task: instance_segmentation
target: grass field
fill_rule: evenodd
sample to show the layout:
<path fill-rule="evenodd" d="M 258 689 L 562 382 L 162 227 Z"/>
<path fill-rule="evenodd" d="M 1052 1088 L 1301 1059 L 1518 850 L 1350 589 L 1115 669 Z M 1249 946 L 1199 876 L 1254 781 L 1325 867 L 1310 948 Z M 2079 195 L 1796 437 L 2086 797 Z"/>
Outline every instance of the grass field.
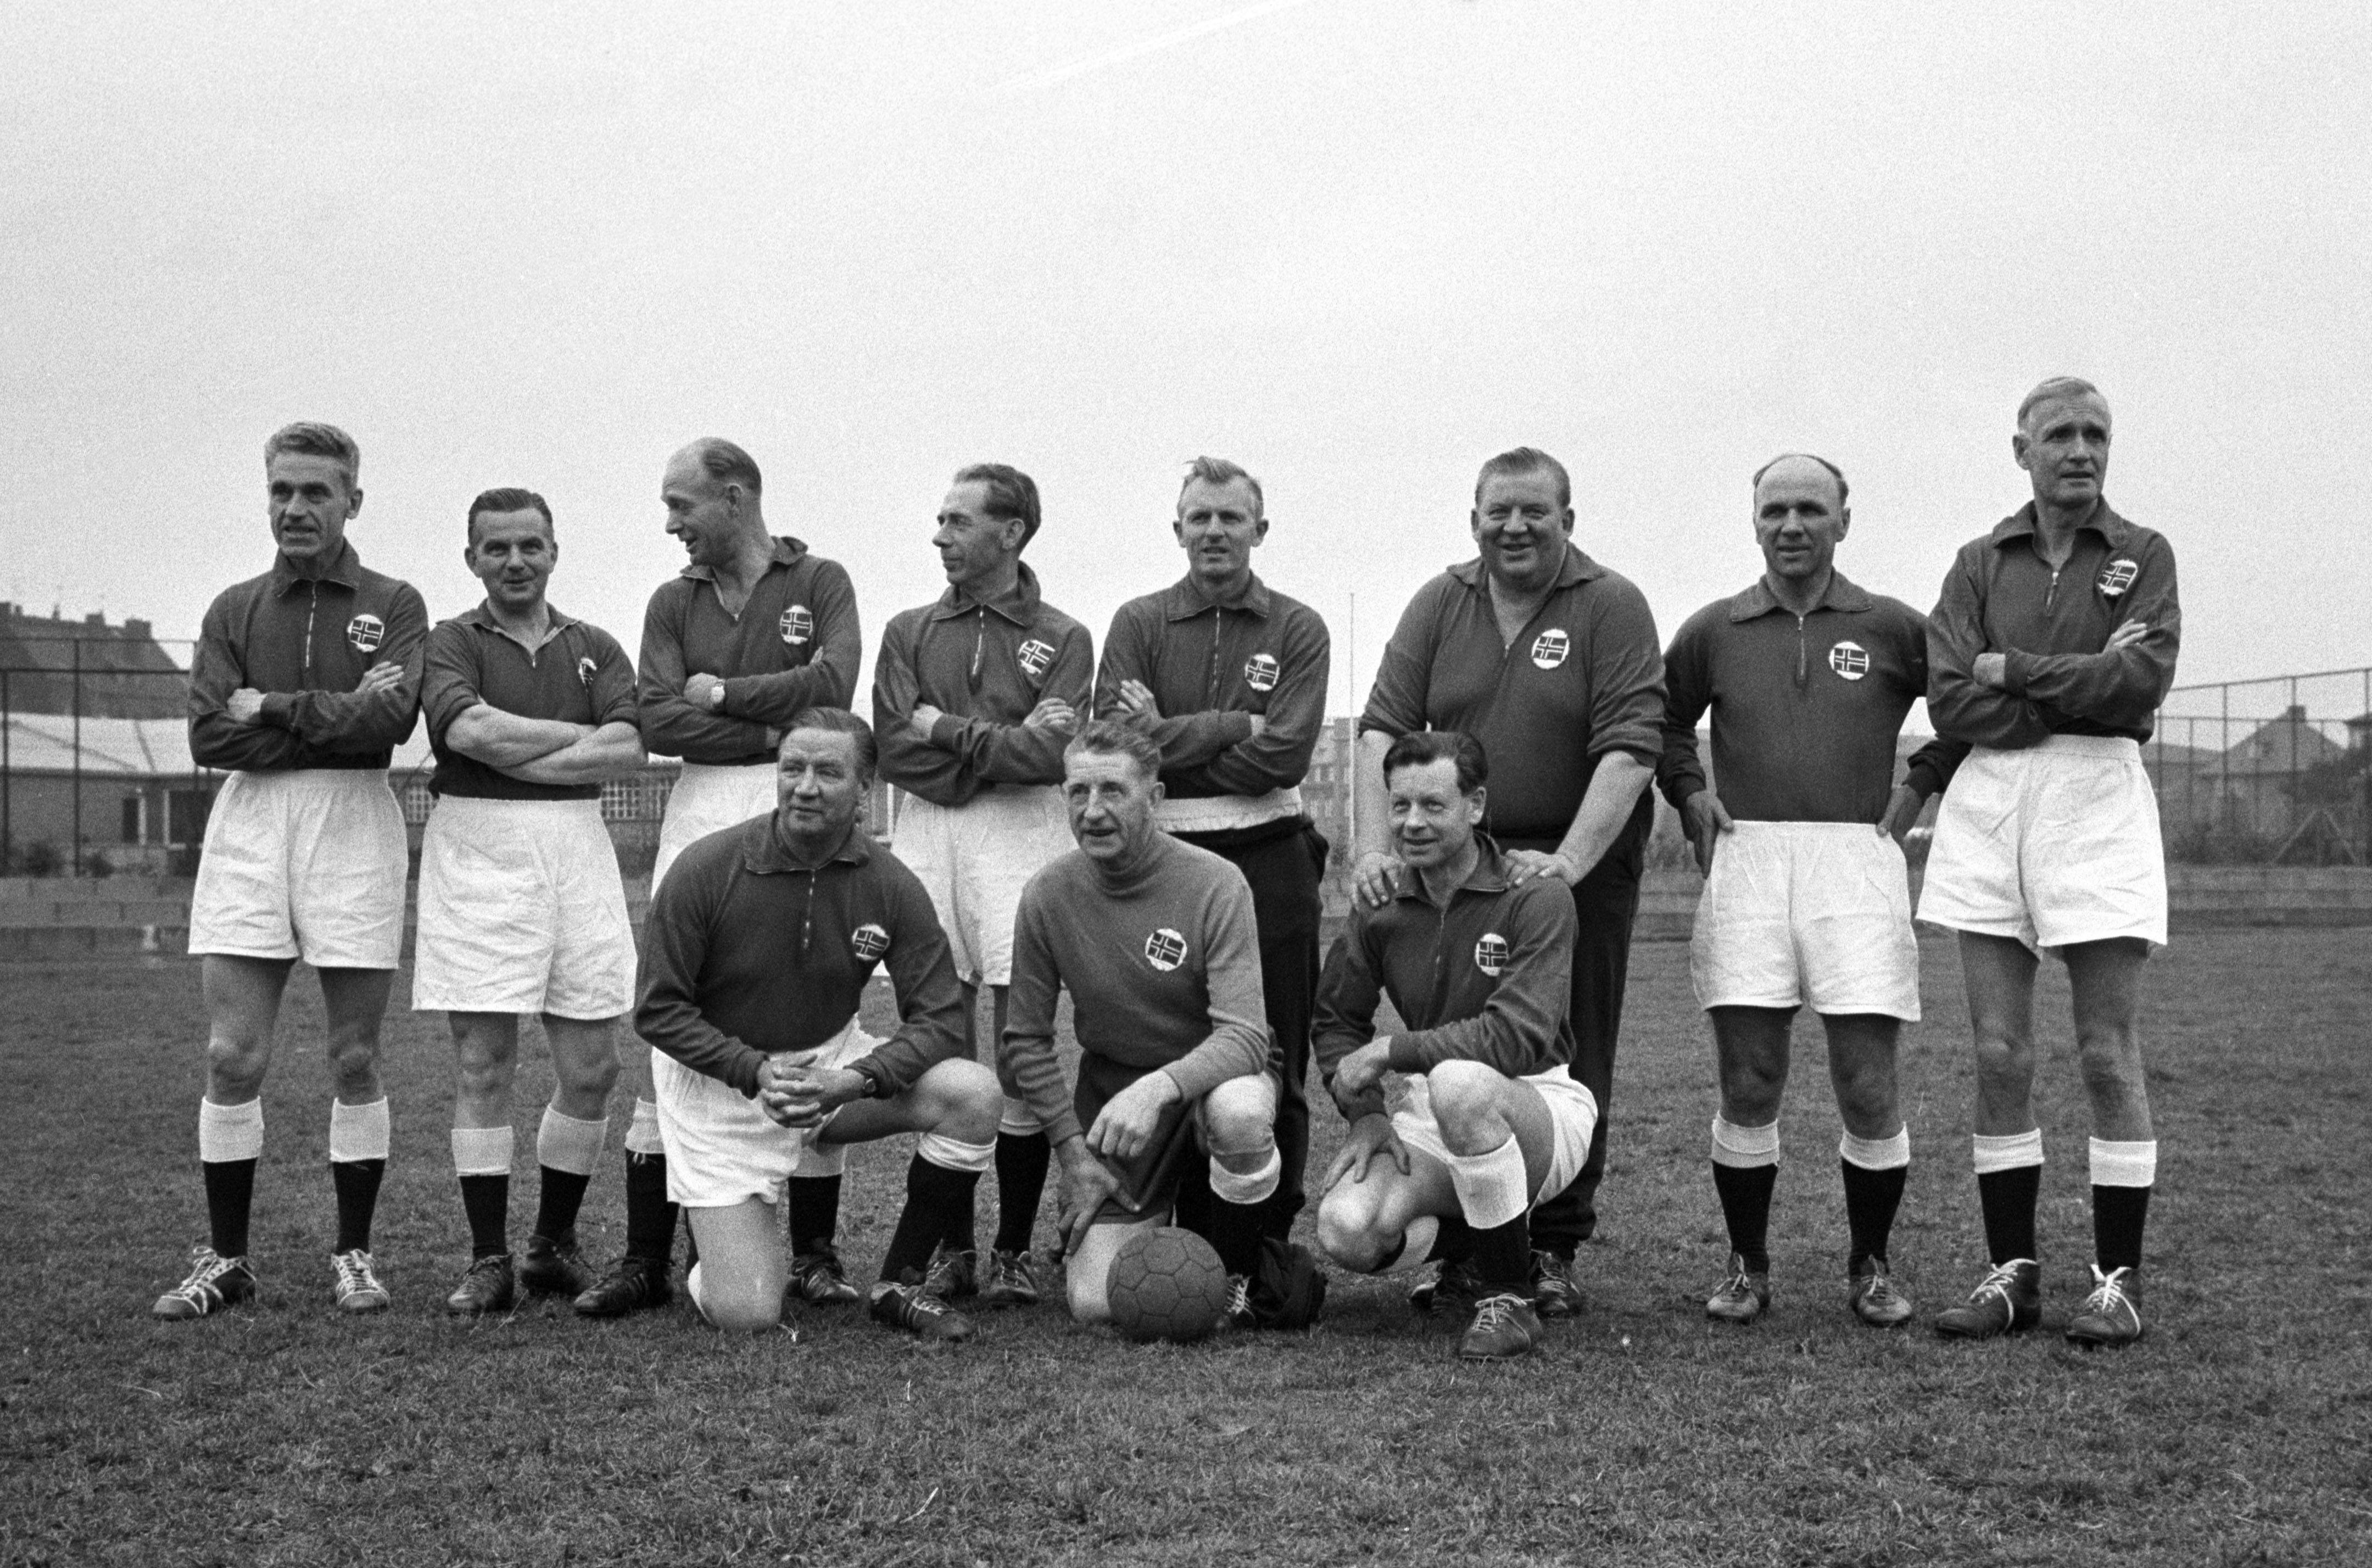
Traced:
<path fill-rule="evenodd" d="M 0 1072 L 12 1132 L 0 1150 L 0 1228 L 20 1270 L 0 1377 L 0 1563 L 1603 1562 L 1629 1563 L 2273 1563 L 2372 1562 L 2372 1249 L 2365 1150 L 2372 1126 L 2372 931 L 2186 936 L 2149 974 L 2148 1049 L 2163 1155 L 2150 1236 L 2146 1342 L 2121 1354 L 2075 1352 L 2054 1331 L 2078 1300 L 2088 1248 L 2081 1114 L 2058 974 L 2044 988 L 2047 1332 L 1983 1346 L 1860 1329 L 1844 1311 L 1835 1132 L 1817 1040 L 1801 1040 L 1774 1227 L 1774 1312 L 1750 1330 L 1706 1324 L 1698 1305 L 1725 1257 L 1703 1157 L 1711 1071 L 1678 944 L 1636 949 L 1601 1239 L 1583 1255 L 1591 1308 L 1524 1365 L 1474 1368 L 1451 1360 L 1451 1328 L 1412 1319 L 1391 1284 L 1337 1276 L 1324 1324 L 1310 1335 L 1139 1349 L 1041 1310 L 986 1318 L 974 1345 L 926 1353 L 840 1308 L 760 1341 L 725 1341 L 681 1308 L 605 1325 L 541 1307 L 474 1325 L 441 1314 L 467 1247 L 447 1151 L 450 1063 L 440 1019 L 393 1016 L 386 1052 L 397 1140 L 376 1240 L 396 1310 L 348 1322 L 328 1307 L 325 1082 L 308 976 L 291 990 L 254 1229 L 262 1302 L 217 1319 L 175 1326 L 145 1316 L 204 1229 L 192 1138 L 203 1032 L 194 965 L 0 968 Z M 1915 1156 L 1894 1259 L 1924 1313 L 1968 1289 L 1982 1259 L 1966 1142 L 1970 1092 L 1952 950 L 1925 948 L 1929 1025 L 1914 1032 L 1904 1068 Z M 906 1154 L 902 1145 L 854 1157 L 842 1240 L 855 1268 L 878 1260 Z M 623 1102 L 586 1219 L 588 1251 L 613 1252 L 622 1230 L 615 1148 Z M 547 1076 L 522 1072 L 521 1158 Z M 533 1179 L 522 1176 L 513 1234 L 523 1237 Z"/>

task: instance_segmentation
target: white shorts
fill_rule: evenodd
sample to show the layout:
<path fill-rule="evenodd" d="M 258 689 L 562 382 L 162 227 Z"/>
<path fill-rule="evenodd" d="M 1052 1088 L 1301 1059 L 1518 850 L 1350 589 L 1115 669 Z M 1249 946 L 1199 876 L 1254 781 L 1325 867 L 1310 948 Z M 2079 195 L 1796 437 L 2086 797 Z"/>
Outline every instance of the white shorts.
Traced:
<path fill-rule="evenodd" d="M 401 960 L 408 868 L 408 842 L 401 811 L 383 770 L 320 770 L 276 772 L 232 772 L 214 799 L 193 892 L 188 951 L 275 959 L 302 958 L 316 968 L 394 970 Z"/>
<path fill-rule="evenodd" d="M 2136 742 L 2128 738 L 2053 736 L 2034 748 L 2017 750 L 1973 748 L 1954 776 L 1938 813 L 1918 910 L 1919 919 L 1962 931 L 2015 938 L 2032 949 L 2123 937 L 2139 937 L 2157 947 L 2166 944 L 2168 895 L 2157 800 Z"/>
<path fill-rule="evenodd" d="M 1909 1021 L 1919 1020 L 1919 959 L 1904 857 L 1894 839 L 1858 823 L 1739 821 L 1720 837 L 1696 913 L 1691 947 L 1691 974 L 1699 1006 L 1810 1007 L 1822 1015 L 1877 1014 Z"/>
<path fill-rule="evenodd" d="M 756 816 L 771 814 L 776 807 L 776 765 L 766 762 L 725 766 L 685 763 L 666 804 L 650 886 L 655 893 L 678 855 L 692 843 L 711 833 L 738 825 Z"/>
<path fill-rule="evenodd" d="M 1587 1157 L 1599 1113 L 1594 1095 L 1562 1065 L 1518 1079 L 1540 1091 L 1550 1115 L 1553 1137 L 1549 1167 L 1536 1189 L 1534 1203 L 1544 1202 L 1564 1191 L 1579 1172 Z M 1424 1075 L 1393 1074 L 1386 1078 L 1388 1102 L 1392 1106 L 1391 1126 L 1404 1146 L 1447 1165 L 1452 1157 L 1443 1142 L 1429 1099 L 1429 1084 Z"/>
<path fill-rule="evenodd" d="M 892 847 L 899 859 L 921 879 L 948 937 L 959 980 L 998 986 L 1009 983 L 1013 933 L 1019 898 L 1029 878 L 1074 845 L 1059 787 L 998 785 L 956 807 L 940 807 L 917 796 L 904 796 L 897 811 Z"/>
<path fill-rule="evenodd" d="M 512 1014 L 539 1013 L 586 1020 L 614 1018 L 632 1008 L 636 956 L 615 853 L 595 800 L 523 801 L 448 797 L 439 800 L 424 830 L 417 900 L 418 914 L 413 999 L 413 1009 Z"/>
<path fill-rule="evenodd" d="M 725 1082 L 692 1071 L 655 1048 L 652 1051 L 652 1075 L 670 1201 L 688 1207 L 726 1207 L 756 1198 L 772 1204 L 780 1203 L 787 1178 L 819 1158 L 818 1140 L 831 1120 L 801 1131 L 784 1127 L 767 1116 L 754 1098 L 746 1098 Z M 789 1064 L 835 1068 L 867 1055 L 883 1042 L 862 1032 L 854 1017 L 839 1035 L 811 1051 L 779 1053 L 774 1060 Z"/>

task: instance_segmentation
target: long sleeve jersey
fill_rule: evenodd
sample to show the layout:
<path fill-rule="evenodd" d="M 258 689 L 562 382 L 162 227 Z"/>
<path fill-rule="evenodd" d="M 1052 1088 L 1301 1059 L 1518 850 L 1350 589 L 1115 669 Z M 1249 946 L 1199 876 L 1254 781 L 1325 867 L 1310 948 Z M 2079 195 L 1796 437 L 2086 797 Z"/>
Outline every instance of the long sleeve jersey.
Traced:
<path fill-rule="evenodd" d="M 1800 619 L 1786 612 L 1764 582 L 1703 608 L 1683 623 L 1664 657 L 1668 695 L 1657 782 L 1675 808 L 1707 786 L 1695 725 L 1711 708 L 1715 772 L 1722 803 L 1735 819 L 1878 823 L 1891 795 L 1898 734 L 1912 704 L 1924 695 L 1928 680 L 1925 620 L 1905 603 L 1866 591 L 1835 573 L 1819 604 Z M 1924 796 L 1943 790 L 1968 749 L 1966 743 L 1939 738 L 1920 749 L 1909 765 L 1909 781 Z"/>
<path fill-rule="evenodd" d="M 1060 698 L 1084 716 L 1091 700 L 1095 668 L 1091 636 L 1083 625 L 1043 601 L 1034 572 L 1024 563 L 1012 594 L 984 602 L 952 586 L 935 603 L 901 612 L 889 622 L 877 659 L 872 702 L 881 778 L 938 806 L 959 806 L 993 785 L 1060 784 L 1066 734 L 1027 727 L 1022 722 L 1043 697 Z M 919 703 L 941 710 L 927 741 L 913 735 L 906 721 Z"/>
<path fill-rule="evenodd" d="M 1571 968 L 1578 921 L 1570 890 L 1553 878 L 1540 877 L 1511 887 L 1498 845 L 1482 836 L 1478 863 L 1444 908 L 1430 900 L 1416 870 L 1402 869 L 1394 899 L 1375 910 L 1355 900 L 1345 932 L 1334 944 L 1320 975 L 1311 1048 L 1328 1084 L 1343 1059 L 1372 1040 L 1378 996 L 1388 994 L 1406 1027 L 1391 1038 L 1388 1065 L 1396 1072 L 1421 1073 L 1451 1059 L 1479 1062 L 1510 1076 L 1529 1075 L 1571 1061 L 1575 1043 L 1568 1017 Z M 1384 1110 L 1381 1089 L 1371 1090 L 1353 1114 Z"/>
<path fill-rule="evenodd" d="M 189 699 L 189 734 L 193 761 L 204 767 L 251 772 L 386 769 L 394 748 L 408 738 L 417 718 L 428 617 L 421 595 L 409 585 L 364 567 L 351 543 L 345 543 L 320 578 L 301 577 L 283 556 L 267 573 L 222 591 L 206 610 L 192 662 Z M 264 692 L 260 723 L 239 723 L 227 712 L 230 694 L 242 687 Z M 402 679 L 391 689 L 365 692 L 355 690 L 369 668 L 383 662 L 402 666 Z"/>
<path fill-rule="evenodd" d="M 853 587 L 839 563 L 811 555 L 800 540 L 777 537 L 771 563 L 737 616 L 724 609 L 711 567 L 693 564 L 656 590 L 646 610 L 639 661 L 640 728 L 649 750 L 700 764 L 742 764 L 772 761 L 767 731 L 785 728 L 797 713 L 810 706 L 848 707 L 855 691 L 863 644 Z M 716 676 L 724 681 L 724 701 L 718 711 L 693 705 L 682 696 L 686 679 L 698 672 Z"/>
<path fill-rule="evenodd" d="M 480 703 L 519 716 L 595 726 L 638 720 L 634 669 L 618 642 L 603 630 L 548 606 L 550 636 L 532 652 L 506 634 L 483 603 L 464 614 L 436 624 L 427 640 L 422 704 L 436 761 L 430 789 L 439 796 L 518 800 L 599 799 L 600 784 L 552 784 L 521 780 L 449 748 L 445 737 L 454 722 Z"/>
<path fill-rule="evenodd" d="M 834 858 L 816 869 L 796 865 L 783 854 L 771 815 L 703 838 L 685 850 L 654 896 L 639 966 L 635 1028 L 644 1040 L 690 1068 L 754 1096 L 762 1060 L 775 1053 L 815 1049 L 839 1033 L 855 1015 L 866 982 L 886 960 L 901 1023 L 891 1038 L 850 1066 L 874 1079 L 885 1098 L 912 1086 L 930 1067 L 969 1051 L 965 1010 L 948 945 L 925 889 L 896 856 L 856 830 Z"/>
<path fill-rule="evenodd" d="M 1075 850 L 1046 865 L 1026 886 L 1017 912 L 1006 1027 L 998 1047 L 998 1068 L 1007 1094 L 1024 1101 L 1057 1144 L 1082 1132 L 1054 1051 L 1056 1004 L 1063 988 L 1072 993 L 1075 1032 L 1082 1051 L 1129 1067 L 1167 1072 L 1190 1102 L 1231 1078 L 1262 1071 L 1270 1055 L 1259 947 L 1250 890 L 1239 870 L 1212 852 L 1157 834 L 1145 861 L 1123 878 L 1108 882 L 1090 857 Z"/>
<path fill-rule="evenodd" d="M 1959 551 L 1929 622 L 1929 713 L 1939 735 L 1998 749 L 2028 749 L 2052 735 L 2149 738 L 2157 709 L 2172 685 L 2181 636 L 2174 554 L 2164 536 L 2120 517 L 2103 498 L 2077 531 L 2069 558 L 2053 570 L 2035 549 L 2035 509 L 2031 503 Z M 1971 675 L 1976 656 L 1988 651 L 2006 655 L 2005 689 L 1983 687 Z M 2148 628 L 2138 642 L 2111 653 L 2105 646 L 2116 628 L 2133 620 Z"/>
<path fill-rule="evenodd" d="M 1659 754 L 1665 697 L 1661 646 L 1647 603 L 1634 586 L 1570 545 L 1549 598 L 1512 642 L 1503 642 L 1480 559 L 1455 565 L 1418 590 L 1389 642 L 1359 729 L 1394 737 L 1425 728 L 1463 731 L 1481 740 L 1492 767 L 1486 827 L 1502 843 L 1554 843 L 1571 824 L 1601 758 L 1613 750 L 1633 754 L 1652 768 Z"/>
<path fill-rule="evenodd" d="M 1255 576 L 1238 601 L 1224 604 L 1208 598 L 1191 575 L 1171 587 L 1122 604 L 1108 633 L 1097 683 L 1096 712 L 1104 718 L 1121 712 L 1117 692 L 1122 680 L 1139 680 L 1152 691 L 1162 716 L 1151 732 L 1162 753 L 1161 780 L 1172 802 L 1227 796 L 1257 796 L 1299 785 L 1306 775 L 1323 724 L 1331 666 L 1331 643 L 1323 620 L 1307 605 L 1268 588 Z M 1253 736 L 1250 720 L 1264 714 L 1265 729 Z"/>

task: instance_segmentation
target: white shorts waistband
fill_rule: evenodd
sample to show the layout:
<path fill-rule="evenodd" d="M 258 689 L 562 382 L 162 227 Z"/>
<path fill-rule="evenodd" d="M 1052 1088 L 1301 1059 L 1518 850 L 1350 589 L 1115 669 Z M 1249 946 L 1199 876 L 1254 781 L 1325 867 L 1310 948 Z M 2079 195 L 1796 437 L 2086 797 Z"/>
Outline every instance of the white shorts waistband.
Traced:
<path fill-rule="evenodd" d="M 1223 796 L 1186 799 L 1164 799 L 1156 805 L 1156 822 L 1164 830 L 1174 833 L 1223 831 L 1249 828 L 1304 814 L 1304 804 L 1297 785 L 1273 790 L 1256 796 Z"/>
<path fill-rule="evenodd" d="M 2139 760 L 2140 745 L 2131 738 L 2052 735 L 2031 748 L 2006 750 L 1978 746 L 1971 749 L 1971 757 L 2013 758 L 2029 755 L 2091 757 L 2120 760 Z"/>

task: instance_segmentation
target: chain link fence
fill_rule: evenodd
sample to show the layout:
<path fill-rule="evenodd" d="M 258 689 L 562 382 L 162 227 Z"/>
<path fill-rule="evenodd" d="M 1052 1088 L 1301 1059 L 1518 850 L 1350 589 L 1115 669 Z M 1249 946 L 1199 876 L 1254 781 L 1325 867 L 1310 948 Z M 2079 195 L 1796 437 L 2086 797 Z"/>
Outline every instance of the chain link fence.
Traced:
<path fill-rule="evenodd" d="M 21 877 L 187 876 L 193 872 L 219 773 L 196 766 L 186 741 L 188 642 L 153 639 L 144 622 L 32 621 L 13 606 L 0 606 L 0 875 Z M 2170 693 L 2144 756 L 2156 785 L 2170 861 L 2203 865 L 2372 865 L 2372 667 L 2180 688 Z M 628 876 L 648 872 L 677 764 L 658 761 L 636 776 L 605 785 L 600 807 Z M 1304 794 L 1331 840 L 1348 845 L 1347 789 L 1353 719 L 1331 719 Z M 427 782 L 434 768 L 424 729 L 397 751 L 390 775 L 415 846 L 433 803 Z M 1675 826 L 1659 824 L 1657 864 L 1688 862 Z M 875 825 L 887 823 L 886 799 L 873 802 Z"/>

